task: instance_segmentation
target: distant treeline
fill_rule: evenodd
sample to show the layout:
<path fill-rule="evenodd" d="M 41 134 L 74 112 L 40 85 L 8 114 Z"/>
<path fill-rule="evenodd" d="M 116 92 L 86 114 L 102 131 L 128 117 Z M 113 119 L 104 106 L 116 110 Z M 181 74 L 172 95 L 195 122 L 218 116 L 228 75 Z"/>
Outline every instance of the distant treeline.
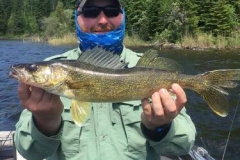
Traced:
<path fill-rule="evenodd" d="M 0 37 L 9 36 L 15 36 L 24 35 L 28 36 L 35 35 L 39 35 L 43 36 L 45 35 L 52 36 L 57 34 L 61 35 L 65 32 L 73 31 L 73 13 L 76 2 L 76 0 L 0 0 Z M 54 31 L 48 31 L 51 27 Z"/>
<path fill-rule="evenodd" d="M 175 42 L 181 40 L 181 38 L 187 35 L 196 36 L 200 33 L 212 34 L 214 36 L 219 36 L 219 35 L 227 37 L 238 33 L 240 28 L 239 24 L 240 16 L 240 0 L 160 0 L 138 0 L 134 1 L 130 0 L 121 0 L 127 14 L 127 33 L 129 36 L 133 35 L 147 41 L 148 40 L 161 39 L 162 41 Z M 53 37 L 60 37 L 65 34 L 74 32 L 74 23 L 73 16 L 76 0 L 0 0 L 0 37 L 24 35 L 26 36 L 39 35 L 46 38 Z"/>

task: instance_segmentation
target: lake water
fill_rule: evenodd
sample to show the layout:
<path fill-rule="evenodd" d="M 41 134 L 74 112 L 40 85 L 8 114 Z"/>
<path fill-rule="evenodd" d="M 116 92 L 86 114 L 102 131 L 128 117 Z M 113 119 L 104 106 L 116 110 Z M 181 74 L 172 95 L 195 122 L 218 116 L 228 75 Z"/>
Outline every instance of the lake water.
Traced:
<path fill-rule="evenodd" d="M 188 112 L 196 126 L 198 133 L 196 143 L 197 145 L 202 146 L 207 149 L 212 156 L 217 159 L 221 159 L 228 139 L 229 130 L 233 121 L 233 126 L 226 151 L 225 160 L 239 160 L 240 154 L 240 108 L 237 107 L 240 90 L 240 86 L 235 89 L 230 90 L 231 96 L 229 97 L 230 109 L 230 114 L 225 118 L 219 117 L 211 111 L 199 95 L 192 91 L 187 91 L 188 101 L 186 105 Z M 62 53 L 77 46 L 53 46 L 43 43 L 38 43 L 9 40 L 0 40 L 0 119 L 0 131 L 7 130 L 14 130 L 14 126 L 22 109 L 18 101 L 17 94 L 17 81 L 8 77 L 9 67 L 10 65 L 18 63 L 40 61 L 49 56 Z M 182 65 L 186 74 L 196 74 L 211 70 L 223 68 L 240 68 L 240 50 L 210 51 L 200 51 L 178 50 L 159 50 L 159 54 L 164 57 L 170 58 L 175 60 Z M 150 48 L 131 48 L 136 51 L 143 52 Z M 235 111 L 237 118 L 233 119 Z"/>

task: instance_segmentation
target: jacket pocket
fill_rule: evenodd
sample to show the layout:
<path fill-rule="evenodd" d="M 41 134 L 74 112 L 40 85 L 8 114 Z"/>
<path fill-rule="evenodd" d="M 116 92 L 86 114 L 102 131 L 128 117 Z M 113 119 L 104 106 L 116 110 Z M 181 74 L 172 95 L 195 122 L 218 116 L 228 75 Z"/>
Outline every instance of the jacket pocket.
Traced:
<path fill-rule="evenodd" d="M 140 103 L 142 103 L 139 101 L 131 101 L 129 102 L 121 103 L 119 107 L 120 110 L 126 136 L 128 145 L 128 150 L 131 152 L 142 152 L 146 151 L 146 140 L 143 134 L 142 133 L 140 125 L 141 123 L 141 119 L 142 107 Z"/>
<path fill-rule="evenodd" d="M 81 128 L 76 126 L 72 119 L 70 112 L 71 111 L 66 111 L 66 109 L 65 108 L 65 113 L 63 115 L 63 127 L 61 141 L 61 148 L 63 152 L 72 153 L 78 153 L 79 151 L 80 139 L 79 139 L 81 131 Z"/>

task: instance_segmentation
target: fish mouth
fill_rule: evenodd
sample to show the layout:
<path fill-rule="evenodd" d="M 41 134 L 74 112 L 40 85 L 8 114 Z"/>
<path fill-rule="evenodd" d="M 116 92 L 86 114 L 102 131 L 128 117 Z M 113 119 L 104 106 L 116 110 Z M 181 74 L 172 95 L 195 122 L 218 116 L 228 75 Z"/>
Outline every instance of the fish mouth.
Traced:
<path fill-rule="evenodd" d="M 22 72 L 17 69 L 16 67 L 12 66 L 10 67 L 11 71 L 9 72 L 9 76 L 13 78 L 18 80 L 19 81 L 26 81 L 27 80 Z"/>

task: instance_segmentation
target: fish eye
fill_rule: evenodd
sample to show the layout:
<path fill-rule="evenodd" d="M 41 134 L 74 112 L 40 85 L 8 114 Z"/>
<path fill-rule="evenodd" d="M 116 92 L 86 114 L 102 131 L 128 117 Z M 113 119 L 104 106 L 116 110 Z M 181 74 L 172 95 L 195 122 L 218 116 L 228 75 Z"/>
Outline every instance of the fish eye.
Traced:
<path fill-rule="evenodd" d="M 27 64 L 27 68 L 30 72 L 34 72 L 37 71 L 38 67 L 36 64 L 29 64 L 28 66 Z"/>

